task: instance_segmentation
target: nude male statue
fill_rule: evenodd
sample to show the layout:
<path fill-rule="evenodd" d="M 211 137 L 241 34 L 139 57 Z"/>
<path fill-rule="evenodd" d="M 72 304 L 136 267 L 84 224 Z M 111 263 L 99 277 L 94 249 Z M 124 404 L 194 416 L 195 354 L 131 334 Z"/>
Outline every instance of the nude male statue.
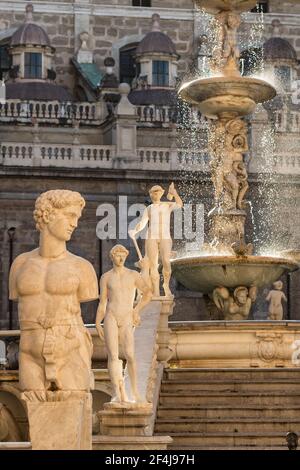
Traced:
<path fill-rule="evenodd" d="M 51 190 L 40 195 L 36 201 L 34 215 L 37 229 L 40 233 L 39 247 L 29 252 L 19 255 L 13 262 L 10 273 L 9 285 L 10 299 L 19 301 L 19 317 L 21 334 L 19 358 L 19 377 L 20 387 L 26 396 L 42 401 L 47 401 L 47 391 L 89 391 L 91 383 L 91 365 L 92 343 L 90 334 L 84 326 L 81 316 L 80 303 L 98 299 L 98 284 L 95 270 L 88 261 L 67 251 L 66 242 L 70 240 L 73 233 L 86 203 L 79 193 L 66 190 Z"/>
<path fill-rule="evenodd" d="M 119 347 L 121 346 L 125 356 L 131 387 L 132 394 L 134 402 L 140 402 L 141 400 L 137 386 L 137 378 L 134 345 L 134 327 L 140 325 L 140 312 L 151 299 L 151 289 L 142 277 L 137 271 L 131 270 L 125 267 L 124 264 L 129 253 L 127 249 L 121 245 L 115 245 L 110 252 L 110 256 L 113 263 L 113 268 L 101 276 L 100 283 L 100 303 L 97 311 L 96 326 L 100 339 L 105 340 L 108 354 L 108 369 L 113 389 L 113 394 L 111 403 L 119 403 L 126 402 L 127 399 L 124 388 L 122 360 L 119 359 Z M 137 305 L 133 308 L 137 288 L 143 294 Z M 104 318 L 104 325 L 102 329 L 101 322 Z M 144 260 L 140 260 L 141 265 Z"/>
<path fill-rule="evenodd" d="M 148 227 L 145 244 L 145 252 L 150 264 L 150 276 L 152 285 L 153 295 L 160 296 L 159 282 L 158 261 L 158 256 L 160 255 L 163 267 L 163 285 L 165 296 L 172 296 L 169 286 L 171 275 L 171 266 L 170 262 L 172 246 L 172 239 L 170 233 L 170 219 L 172 211 L 183 207 L 183 203 L 175 188 L 173 183 L 169 186 L 168 197 L 171 199 L 175 198 L 175 202 L 167 201 L 161 203 L 161 199 L 165 191 L 161 186 L 157 185 L 153 186 L 149 191 L 152 204 L 145 209 L 141 220 L 134 229 L 129 231 L 130 238 L 134 238 L 136 234 L 140 232 L 148 225 Z"/>

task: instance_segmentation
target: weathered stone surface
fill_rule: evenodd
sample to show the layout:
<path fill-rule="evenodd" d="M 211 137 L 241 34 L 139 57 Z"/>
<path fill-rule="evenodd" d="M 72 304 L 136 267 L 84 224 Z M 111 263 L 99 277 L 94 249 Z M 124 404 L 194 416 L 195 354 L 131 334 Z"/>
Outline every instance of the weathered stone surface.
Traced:
<path fill-rule="evenodd" d="M 81 441 L 84 411 L 84 400 L 72 401 L 64 402 L 47 402 L 27 403 L 29 424 L 30 426 L 30 439 L 34 450 L 77 450 L 81 448 L 82 443 Z"/>

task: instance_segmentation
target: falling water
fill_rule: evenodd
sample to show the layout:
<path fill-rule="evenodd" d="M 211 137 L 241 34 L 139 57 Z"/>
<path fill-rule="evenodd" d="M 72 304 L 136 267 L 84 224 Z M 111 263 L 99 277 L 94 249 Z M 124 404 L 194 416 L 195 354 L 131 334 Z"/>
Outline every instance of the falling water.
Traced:
<path fill-rule="evenodd" d="M 252 226 L 254 229 L 255 225 L 255 221 L 253 209 L 253 205 L 251 201 L 247 201 L 249 207 L 251 219 Z"/>

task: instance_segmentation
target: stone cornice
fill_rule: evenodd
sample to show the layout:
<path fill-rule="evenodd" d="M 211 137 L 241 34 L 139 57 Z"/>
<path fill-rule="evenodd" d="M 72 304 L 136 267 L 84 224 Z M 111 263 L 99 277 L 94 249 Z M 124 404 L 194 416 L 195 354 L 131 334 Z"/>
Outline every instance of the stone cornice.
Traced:
<path fill-rule="evenodd" d="M 195 10 L 189 9 L 150 8 L 145 8 L 117 5 L 98 5 L 91 2 L 87 3 L 83 1 L 78 3 L 64 2 L 35 2 L 34 6 L 36 13 L 57 14 L 64 14 L 89 15 L 111 17 L 144 18 L 150 18 L 154 12 L 159 13 L 162 19 L 179 20 L 193 21 L 195 14 Z M 270 24 L 274 18 L 280 17 L 281 24 L 295 25 L 299 25 L 300 21 L 300 14 L 288 13 L 275 13 L 269 13 L 264 15 L 264 20 L 265 24 Z M 24 1 L 16 0 L 11 0 L 4 3 L 0 3 L 0 11 L 9 11 L 24 12 Z M 243 15 L 245 23 L 252 23 L 255 17 L 256 13 L 247 13 Z"/>
<path fill-rule="evenodd" d="M 53 2 L 49 3 L 43 2 L 35 2 L 34 7 L 36 13 L 56 14 L 81 14 L 85 15 L 88 14 L 96 16 L 117 17 L 146 18 L 150 18 L 154 12 L 160 14 L 162 19 L 193 20 L 194 16 L 194 10 L 188 9 L 174 9 L 170 10 L 169 8 L 145 8 L 117 5 L 100 5 L 81 3 L 77 3 Z M 0 3 L 0 11 L 9 11 L 24 12 L 24 2 L 19 0 L 15 1 L 8 1 L 3 4 Z"/>

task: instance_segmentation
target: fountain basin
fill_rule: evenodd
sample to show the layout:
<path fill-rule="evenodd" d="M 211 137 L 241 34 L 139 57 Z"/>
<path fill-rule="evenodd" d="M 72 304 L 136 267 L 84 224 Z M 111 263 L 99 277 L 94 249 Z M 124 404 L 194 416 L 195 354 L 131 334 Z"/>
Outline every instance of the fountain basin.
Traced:
<path fill-rule="evenodd" d="M 182 85 L 179 91 L 179 96 L 186 101 L 197 106 L 203 115 L 214 119 L 226 114 L 237 116 L 241 116 L 249 114 L 254 111 L 256 104 L 270 100 L 276 96 L 276 90 L 267 82 L 260 79 L 248 77 L 227 77 L 220 76 L 216 77 L 195 79 Z"/>
<path fill-rule="evenodd" d="M 221 11 L 234 10 L 239 12 L 246 11 L 250 10 L 256 6 L 257 0 L 196 0 L 196 7 L 205 9 L 209 13 L 217 13 Z"/>
<path fill-rule="evenodd" d="M 284 273 L 294 271 L 298 269 L 299 265 L 291 259 L 266 256 L 248 256 L 244 257 L 228 256 L 215 256 L 205 256 L 185 257 L 172 260 L 172 272 L 175 278 L 184 286 L 188 289 L 206 294 L 212 293 L 215 288 L 219 286 L 223 286 L 229 288 L 235 288 L 239 286 L 249 287 L 253 285 L 258 287 L 263 287 L 279 279 Z"/>

